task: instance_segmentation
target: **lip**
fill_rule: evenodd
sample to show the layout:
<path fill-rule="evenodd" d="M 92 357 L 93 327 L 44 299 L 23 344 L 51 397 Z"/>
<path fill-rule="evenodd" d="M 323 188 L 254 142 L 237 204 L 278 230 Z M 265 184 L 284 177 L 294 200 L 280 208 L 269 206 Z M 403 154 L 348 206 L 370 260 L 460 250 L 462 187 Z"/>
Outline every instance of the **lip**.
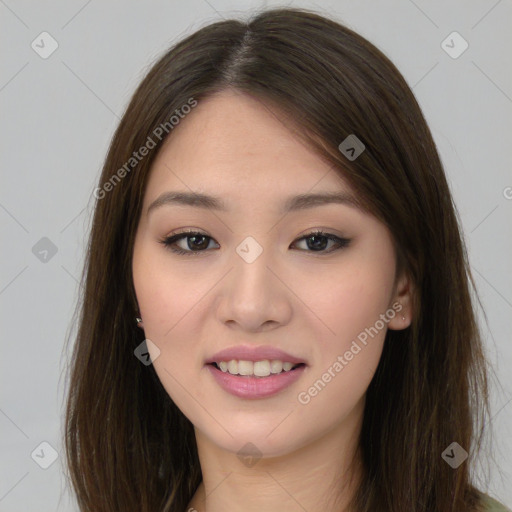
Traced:
<path fill-rule="evenodd" d="M 293 370 L 272 375 L 265 377 L 259 377 L 232 375 L 228 372 L 223 372 L 212 364 L 207 364 L 206 366 L 213 377 L 219 385 L 222 388 L 227 392 L 240 398 L 249 399 L 259 399 L 269 397 L 278 393 L 292 384 L 300 378 L 306 368 L 305 364 Z"/>
<path fill-rule="evenodd" d="M 216 363 L 222 361 L 239 360 L 243 360 L 255 362 L 266 360 L 279 360 L 285 362 L 290 362 L 294 364 L 298 364 L 302 363 L 307 366 L 306 361 L 285 352 L 272 346 L 261 346 L 257 347 L 245 345 L 239 345 L 241 346 L 230 347 L 218 352 L 206 360 L 204 364 Z"/>

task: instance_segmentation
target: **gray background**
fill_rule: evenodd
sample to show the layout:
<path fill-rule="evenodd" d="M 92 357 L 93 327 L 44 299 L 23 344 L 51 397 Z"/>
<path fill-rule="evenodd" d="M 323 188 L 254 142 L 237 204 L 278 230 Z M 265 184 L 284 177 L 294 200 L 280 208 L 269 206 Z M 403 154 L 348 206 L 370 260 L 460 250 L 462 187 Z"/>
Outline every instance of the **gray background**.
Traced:
<path fill-rule="evenodd" d="M 2 184 L 0 195 L 3 263 L 0 278 L 0 304 L 2 336 L 0 414 L 0 512 L 76 511 L 62 475 L 63 453 L 60 441 L 63 421 L 66 357 L 63 343 L 70 329 L 93 202 L 92 195 L 112 134 L 132 92 L 152 62 L 172 43 L 209 22 L 228 17 L 245 17 L 249 9 L 281 4 L 272 2 L 211 0 L 128 2 L 72 1 L 48 2 L 0 0 L 1 75 L 0 79 Z M 434 134 L 459 209 L 477 285 L 487 316 L 487 323 L 480 314 L 489 359 L 494 368 L 492 404 L 495 461 L 484 489 L 510 506 L 512 502 L 512 345 L 510 341 L 512 309 L 511 240 L 512 180 L 510 151 L 512 126 L 511 0 L 433 0 L 353 1 L 290 2 L 286 5 L 308 7 L 338 19 L 368 38 L 391 58 L 411 85 Z M 467 50 L 455 59 L 440 44 L 455 30 L 470 44 Z M 30 45 L 46 30 L 60 46 L 45 60 Z M 38 464 L 50 462 L 50 450 L 41 443 L 46 441 L 57 451 L 57 460 L 45 470 Z M 39 241 L 46 236 L 58 251 L 45 253 L 49 241 Z M 454 40 L 452 52 L 461 48 L 461 41 Z"/>

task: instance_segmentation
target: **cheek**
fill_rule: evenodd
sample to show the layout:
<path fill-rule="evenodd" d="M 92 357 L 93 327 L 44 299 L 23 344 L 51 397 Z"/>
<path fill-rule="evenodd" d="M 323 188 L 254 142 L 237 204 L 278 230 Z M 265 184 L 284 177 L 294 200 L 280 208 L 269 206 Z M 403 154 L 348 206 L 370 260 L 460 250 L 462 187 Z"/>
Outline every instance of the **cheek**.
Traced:
<path fill-rule="evenodd" d="M 169 256 L 160 246 L 154 247 L 150 244 L 145 242 L 135 245 L 133 261 L 133 278 L 136 295 L 144 325 L 145 334 L 149 338 L 153 337 L 157 342 L 165 343 L 172 338 L 173 331 L 177 330 L 201 298 L 201 291 L 205 286 L 178 269 Z"/>
<path fill-rule="evenodd" d="M 169 259 L 150 248 L 144 247 L 134 251 L 133 277 L 136 294 L 144 326 L 144 336 L 158 347 L 158 355 L 150 350 L 153 367 L 167 393 L 180 409 L 190 414 L 190 396 L 188 391 L 194 388 L 194 380 L 200 370 L 201 338 L 199 330 L 203 315 L 201 298 L 207 291 L 209 284 L 203 281 L 191 281 L 190 276 L 169 267 Z"/>
<path fill-rule="evenodd" d="M 325 322 L 334 333 L 329 333 L 317 338 L 316 357 L 314 365 L 305 380 L 297 400 L 305 409 L 300 413 L 310 417 L 320 418 L 317 425 L 328 429 L 333 424 L 344 420 L 349 415 L 357 412 L 354 408 L 362 400 L 373 377 L 381 357 L 387 328 L 380 318 L 387 310 L 387 293 L 378 291 L 369 283 L 365 285 L 359 280 L 349 281 L 347 275 L 347 280 L 331 290 L 330 301 L 326 301 L 323 311 Z"/>
<path fill-rule="evenodd" d="M 317 362 L 311 373 L 307 383 L 313 387 L 303 390 L 306 394 L 302 403 L 314 398 L 319 409 L 328 416 L 339 414 L 340 409 L 335 407 L 329 408 L 328 403 L 337 403 L 346 412 L 350 410 L 364 394 L 379 363 L 389 320 L 394 316 L 390 314 L 389 304 L 394 282 L 394 254 L 389 246 L 381 244 L 379 252 L 367 250 L 356 253 L 333 273 L 332 269 L 327 272 L 330 276 L 329 280 L 321 279 L 316 283 L 325 282 L 330 284 L 321 289 L 310 284 L 309 293 L 311 307 L 329 330 L 323 329 L 324 334 L 318 337 Z M 387 321 L 382 321 L 383 315 Z"/>
<path fill-rule="evenodd" d="M 331 344 L 334 340 L 338 340 L 337 344 L 341 347 L 354 338 L 362 331 L 372 326 L 388 309 L 394 281 L 394 260 L 383 255 L 382 259 L 360 257 L 355 254 L 353 258 L 334 272 L 330 268 L 326 273 L 325 279 L 321 278 L 308 285 L 308 303 L 328 329 L 324 338 Z"/>
<path fill-rule="evenodd" d="M 180 406 L 185 406 L 190 397 L 183 389 L 194 389 L 194 380 L 203 368 L 205 345 L 208 341 L 207 327 L 212 314 L 211 291 L 220 277 L 214 273 L 199 269 L 199 261 L 193 264 L 195 270 L 191 271 L 192 264 L 182 265 L 175 261 L 160 247 L 155 248 L 148 244 L 142 244 L 134 249 L 133 268 L 134 286 L 144 325 L 144 335 L 158 347 L 159 353 L 157 358 L 152 357 L 154 369 L 169 395 Z"/>

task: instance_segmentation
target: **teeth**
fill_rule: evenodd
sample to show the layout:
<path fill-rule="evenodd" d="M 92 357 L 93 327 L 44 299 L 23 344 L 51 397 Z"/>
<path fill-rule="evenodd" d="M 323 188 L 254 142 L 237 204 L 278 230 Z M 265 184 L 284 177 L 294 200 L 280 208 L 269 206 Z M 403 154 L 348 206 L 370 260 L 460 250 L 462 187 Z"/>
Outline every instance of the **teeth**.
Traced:
<path fill-rule="evenodd" d="M 229 361 L 222 361 L 217 363 L 218 367 L 224 372 L 228 372 L 235 375 L 265 377 L 273 374 L 277 374 L 283 371 L 290 371 L 295 365 L 290 362 L 283 362 L 279 360 L 264 360 L 255 362 L 242 360 L 231 360 Z"/>
<path fill-rule="evenodd" d="M 254 366 L 253 362 L 247 361 L 238 361 L 238 374 L 243 375 L 252 375 Z"/>
<path fill-rule="evenodd" d="M 261 377 L 269 376 L 271 373 L 270 362 L 267 360 L 262 361 L 254 362 L 253 367 L 253 371 L 254 375 Z"/>

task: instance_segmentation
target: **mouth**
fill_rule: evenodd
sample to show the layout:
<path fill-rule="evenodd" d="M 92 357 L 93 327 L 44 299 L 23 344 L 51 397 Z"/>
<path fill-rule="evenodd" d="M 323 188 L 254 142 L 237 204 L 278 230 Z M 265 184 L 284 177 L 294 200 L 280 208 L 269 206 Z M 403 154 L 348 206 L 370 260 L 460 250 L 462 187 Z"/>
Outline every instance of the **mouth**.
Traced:
<path fill-rule="evenodd" d="M 239 398 L 246 399 L 264 399 L 269 398 L 292 386 L 299 380 L 306 370 L 307 365 L 303 363 L 284 363 L 277 360 L 253 361 L 245 361 L 229 360 L 231 361 L 210 362 L 205 365 L 215 382 L 226 392 Z"/>

